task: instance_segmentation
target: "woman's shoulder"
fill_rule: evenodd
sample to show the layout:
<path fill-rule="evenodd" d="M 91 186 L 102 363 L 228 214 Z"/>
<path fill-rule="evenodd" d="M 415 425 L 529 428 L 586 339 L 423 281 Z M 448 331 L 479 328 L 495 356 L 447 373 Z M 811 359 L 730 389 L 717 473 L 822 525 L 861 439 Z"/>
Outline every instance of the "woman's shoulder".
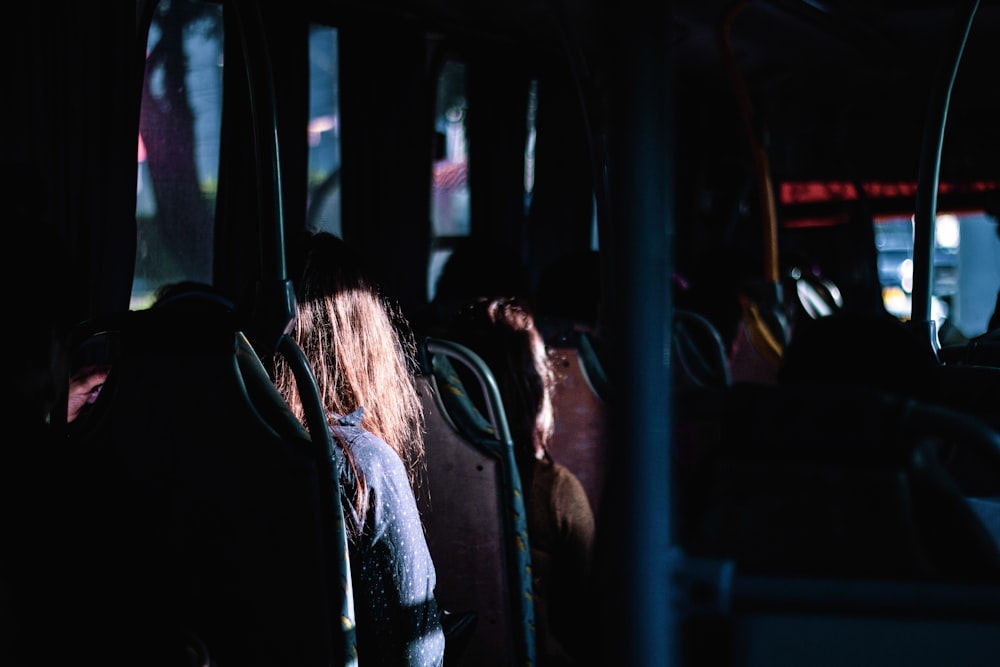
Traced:
<path fill-rule="evenodd" d="M 545 460 L 538 462 L 535 468 L 533 484 L 533 501 L 543 502 L 548 509 L 550 520 L 560 525 L 573 526 L 572 531 L 592 534 L 594 523 L 594 515 L 585 490 L 579 479 L 569 468 L 555 461 Z"/>
<path fill-rule="evenodd" d="M 355 463 L 367 473 L 371 472 L 377 469 L 386 472 L 405 471 L 402 461 L 394 449 L 381 438 L 365 429 L 361 426 L 364 408 L 363 407 L 349 414 L 331 419 L 331 429 L 336 436 L 342 439 L 351 450 Z"/>
<path fill-rule="evenodd" d="M 581 481 L 571 470 L 561 463 L 550 459 L 537 461 L 533 475 L 533 482 L 536 487 L 540 485 L 548 490 L 549 495 L 554 499 L 586 499 L 586 492 Z"/>
<path fill-rule="evenodd" d="M 535 474 L 540 475 L 548 479 L 550 484 L 564 484 L 572 487 L 578 486 L 582 489 L 582 484 L 576 475 L 570 469 L 560 462 L 550 459 L 542 459 L 537 462 Z"/>

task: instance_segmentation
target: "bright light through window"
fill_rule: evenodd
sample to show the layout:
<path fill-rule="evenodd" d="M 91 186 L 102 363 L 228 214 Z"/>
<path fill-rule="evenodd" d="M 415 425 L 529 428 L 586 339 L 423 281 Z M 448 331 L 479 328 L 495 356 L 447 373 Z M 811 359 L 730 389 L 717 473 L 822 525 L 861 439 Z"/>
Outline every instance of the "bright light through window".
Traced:
<path fill-rule="evenodd" d="M 995 218 L 980 211 L 957 214 L 939 214 L 936 220 L 933 254 L 932 316 L 940 331 L 945 319 L 966 337 L 975 337 L 985 332 L 1000 286 L 1000 239 Z M 875 224 L 875 239 L 878 256 L 878 270 L 886 310 L 903 320 L 911 316 L 911 296 L 916 268 L 913 263 L 913 217 L 897 217 L 877 220 Z"/>
<path fill-rule="evenodd" d="M 960 240 L 960 227 L 958 217 L 954 215 L 942 215 L 937 217 L 935 228 L 935 243 L 939 248 L 958 249 Z"/>

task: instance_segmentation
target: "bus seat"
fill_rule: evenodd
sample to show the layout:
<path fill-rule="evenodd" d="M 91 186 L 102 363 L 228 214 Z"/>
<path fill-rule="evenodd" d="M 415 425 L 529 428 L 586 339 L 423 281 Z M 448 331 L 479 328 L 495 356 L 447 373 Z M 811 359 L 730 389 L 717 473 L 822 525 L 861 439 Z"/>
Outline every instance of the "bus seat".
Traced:
<path fill-rule="evenodd" d="M 340 563 L 331 563 L 345 543 L 329 517 L 341 506 L 321 439 L 314 442 L 288 409 L 230 310 L 187 302 L 129 313 L 120 319 L 114 366 L 87 420 L 72 430 L 73 475 L 77 485 L 69 490 L 68 523 L 77 529 L 74 568 L 85 582 L 81 599 L 102 600 L 101 611 L 89 619 L 124 642 L 115 648 L 124 664 L 156 664 L 157 645 L 148 643 L 168 629 L 194 634 L 216 665 L 346 665 L 349 638 L 338 633 L 347 582 L 338 578 Z"/>
<path fill-rule="evenodd" d="M 672 376 L 676 390 L 682 392 L 690 389 L 727 387 L 733 382 L 725 345 L 716 327 L 705 317 L 693 311 L 675 308 L 674 312 L 671 345 Z"/>
<path fill-rule="evenodd" d="M 679 641 L 680 663 L 688 667 L 796 667 L 800 665 L 819 667 L 906 665 L 943 665 L 969 667 L 990 664 L 1000 647 L 1000 586 L 997 582 L 875 579 L 868 577 L 820 577 L 744 574 L 730 561 L 707 561 L 680 557 L 676 561 L 676 579 L 680 582 L 679 607 L 684 629 Z"/>
<path fill-rule="evenodd" d="M 604 393 L 598 390 L 604 380 L 596 355 L 585 334 L 577 333 L 571 336 L 561 336 L 547 345 L 557 378 L 554 394 L 555 428 L 548 448 L 553 458 L 573 472 L 583 485 L 595 515 L 599 510 L 608 461 L 607 407 Z"/>
<path fill-rule="evenodd" d="M 995 328 L 967 341 L 959 361 L 972 365 L 995 367 L 1000 367 L 1000 328 Z"/>
<path fill-rule="evenodd" d="M 829 576 L 1000 578 L 1000 555 L 994 541 L 940 461 L 934 446 L 940 436 L 956 433 L 971 417 L 935 406 L 928 406 L 860 385 L 852 388 L 800 384 L 775 386 L 736 383 L 726 399 L 720 440 L 687 487 L 682 542 L 693 556 L 732 559 L 748 572 L 786 575 Z M 988 429 L 969 429 L 966 436 L 990 438 Z"/>
<path fill-rule="evenodd" d="M 932 380 L 928 385 L 929 389 L 922 398 L 929 403 L 968 415 L 970 424 L 978 424 L 992 436 L 995 444 L 976 445 L 984 441 L 984 437 L 972 438 L 960 433 L 946 440 L 941 450 L 943 463 L 964 494 L 971 498 L 983 498 L 1000 497 L 1000 412 L 996 409 L 1000 402 L 1000 368 L 955 363 L 942 365 L 933 369 Z"/>
<path fill-rule="evenodd" d="M 718 438 L 721 409 L 726 390 L 732 385 L 730 363 L 722 337 L 715 325 L 704 315 L 688 309 L 676 308 L 672 322 L 671 351 L 671 372 L 673 408 L 675 417 L 673 458 L 678 486 L 684 486 L 689 476 L 688 471 L 696 469 L 705 452 L 711 450 Z"/>
<path fill-rule="evenodd" d="M 577 332 L 572 336 L 579 354 L 582 366 L 586 373 L 587 381 L 597 395 L 605 401 L 609 401 L 610 393 L 610 388 L 603 364 L 590 335 L 584 332 Z"/>
<path fill-rule="evenodd" d="M 994 366 L 959 363 L 941 365 L 932 369 L 932 381 L 927 392 L 926 399 L 979 417 L 997 429 L 1000 429 L 1000 380 L 1000 367 Z"/>
<path fill-rule="evenodd" d="M 437 575 L 437 600 L 444 610 L 476 613 L 476 623 L 461 652 L 459 665 L 524 667 L 534 663 L 534 617 L 530 571 L 530 553 L 521 484 L 503 408 L 491 373 L 473 352 L 452 342 L 428 337 L 421 346 L 423 373 L 418 380 L 426 418 L 425 454 L 427 483 L 417 497 Z M 476 374 L 490 399 L 491 414 L 485 416 L 476 410 L 452 363 L 463 363 Z"/>
<path fill-rule="evenodd" d="M 729 350 L 730 371 L 734 381 L 773 384 L 781 367 L 785 349 L 789 342 L 790 334 L 789 324 L 785 309 L 782 285 L 777 282 L 763 281 L 749 281 L 741 286 L 739 293 L 741 315 Z"/>
<path fill-rule="evenodd" d="M 991 497 L 987 498 L 973 497 L 967 497 L 966 500 L 972 510 L 983 524 L 989 534 L 993 537 L 998 549 L 1000 549 L 1000 497 Z"/>

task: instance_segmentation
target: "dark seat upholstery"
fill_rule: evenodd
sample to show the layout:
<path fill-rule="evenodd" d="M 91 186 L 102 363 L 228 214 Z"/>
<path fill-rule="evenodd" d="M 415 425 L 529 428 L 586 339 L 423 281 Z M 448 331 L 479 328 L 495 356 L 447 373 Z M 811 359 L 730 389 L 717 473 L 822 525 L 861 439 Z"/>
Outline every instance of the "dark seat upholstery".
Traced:
<path fill-rule="evenodd" d="M 429 339 L 424 344 L 423 362 L 425 373 L 418 381 L 426 417 L 425 452 L 427 483 L 418 494 L 418 501 L 437 575 L 437 598 L 440 605 L 449 611 L 475 614 L 475 625 L 465 638 L 448 639 L 448 658 L 458 642 L 458 664 L 479 667 L 526 667 L 534 662 L 534 613 L 530 569 L 530 554 L 521 482 L 513 457 L 513 445 L 492 376 L 474 353 L 449 341 Z M 477 411 L 451 363 L 468 365 L 489 389 L 492 413 L 486 417 Z"/>
<path fill-rule="evenodd" d="M 547 343 L 557 380 L 553 396 L 555 419 L 554 432 L 548 448 L 554 460 L 567 467 L 581 481 L 595 515 L 599 512 L 609 458 L 608 413 L 606 380 L 585 334 L 578 333 L 572 336 L 562 336 Z"/>
<path fill-rule="evenodd" d="M 180 636 L 194 635 L 217 665 L 342 665 L 339 611 L 344 589 L 338 579 L 328 513 L 335 500 L 323 461 L 326 454 L 293 417 L 229 310 L 199 302 L 128 313 L 118 329 L 118 357 L 94 410 L 73 435 L 76 458 L 76 504 L 68 509 L 80 537 L 74 566 L 86 580 L 81 593 L 102 600 L 99 626 L 113 629 L 123 664 L 154 664 L 162 650 L 155 638 L 174 628 Z"/>
<path fill-rule="evenodd" d="M 727 399 L 719 442 L 702 463 L 685 506 L 684 545 L 694 556 L 730 558 L 744 571 L 784 575 L 1000 579 L 1000 552 L 940 460 L 935 447 L 941 438 L 955 436 L 991 438 L 990 431 L 962 426 L 971 417 L 936 406 L 928 406 L 862 386 L 851 388 L 801 384 L 772 386 L 735 384 Z"/>

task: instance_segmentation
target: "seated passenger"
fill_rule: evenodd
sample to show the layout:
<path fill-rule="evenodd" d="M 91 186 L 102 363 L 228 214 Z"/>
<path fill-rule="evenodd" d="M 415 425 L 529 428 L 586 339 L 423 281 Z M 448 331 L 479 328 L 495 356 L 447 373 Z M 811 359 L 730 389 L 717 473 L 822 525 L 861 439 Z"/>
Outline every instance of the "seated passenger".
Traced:
<path fill-rule="evenodd" d="M 74 371 L 69 380 L 67 403 L 67 423 L 72 423 L 96 401 L 110 372 L 110 365 L 100 364 L 89 364 Z"/>
<path fill-rule="evenodd" d="M 560 334 L 566 334 L 571 331 L 584 332 L 596 345 L 600 338 L 599 330 L 601 293 L 600 256 L 596 250 L 582 250 L 564 253 L 541 271 L 535 291 L 535 319 L 547 341 Z"/>
<path fill-rule="evenodd" d="M 71 250 L 54 228 L 46 224 L 42 211 L 45 201 L 42 174 L 27 165 L 4 162 L 0 167 L 0 190 L 4 203 L 5 245 L 8 257 L 0 266 L 0 288 L 10 320 L 2 329 L 7 371 L 0 404 L 7 431 L 0 449 L 0 524 L 3 528 L 3 546 L 0 550 L 0 665 L 57 664 L 69 655 L 61 648 L 66 642 L 51 642 L 53 631 L 71 643 L 80 636 L 73 631 L 80 625 L 66 626 L 67 570 L 62 506 L 67 453 L 51 422 L 68 367 L 72 314 L 77 306 Z"/>
<path fill-rule="evenodd" d="M 888 313 L 882 312 L 842 311 L 836 314 L 803 323 L 788 347 L 778 377 L 778 383 L 787 384 L 810 382 L 828 384 L 858 384 L 913 398 L 925 398 L 930 394 L 932 375 L 938 363 L 930 343 L 922 341 L 914 331 Z"/>
<path fill-rule="evenodd" d="M 415 348 L 398 309 L 389 305 L 362 271 L 356 256 L 341 239 L 323 231 L 308 240 L 297 286 L 298 311 L 292 335 L 312 367 L 340 458 L 354 598 L 357 621 L 359 663 L 368 666 L 442 666 L 445 644 L 435 593 L 436 574 L 423 531 L 412 487 L 423 456 L 423 411 L 413 376 Z M 279 358 L 275 367 L 275 383 L 298 418 L 305 423 L 305 413 L 290 366 Z"/>
<path fill-rule="evenodd" d="M 528 269 L 513 248 L 503 244 L 489 243 L 465 236 L 456 246 L 445 263 L 435 284 L 433 299 L 426 311 L 417 316 L 415 328 L 420 335 L 441 335 L 454 313 L 463 305 L 475 299 L 503 296 L 527 297 L 530 293 L 530 281 Z"/>
<path fill-rule="evenodd" d="M 67 413 L 66 421 L 69 425 L 87 413 L 97 400 L 111 371 L 114 354 L 114 342 L 98 334 L 80 344 L 77 349 L 72 350 L 73 355 L 66 394 Z M 223 296 L 210 284 L 197 281 L 184 280 L 161 285 L 156 291 L 152 307 L 161 307 L 186 297 L 194 297 L 226 307 L 232 307 Z"/>
<path fill-rule="evenodd" d="M 511 299 L 498 298 L 472 302 L 456 315 L 448 331 L 448 338 L 475 351 L 494 373 L 508 421 L 525 498 L 532 567 L 538 661 L 540 666 L 585 664 L 596 644 L 590 625 L 597 614 L 591 591 L 595 520 L 583 486 L 567 468 L 552 459 L 547 447 L 554 429 L 552 397 L 554 377 L 543 340 L 530 311 L 521 303 Z"/>

